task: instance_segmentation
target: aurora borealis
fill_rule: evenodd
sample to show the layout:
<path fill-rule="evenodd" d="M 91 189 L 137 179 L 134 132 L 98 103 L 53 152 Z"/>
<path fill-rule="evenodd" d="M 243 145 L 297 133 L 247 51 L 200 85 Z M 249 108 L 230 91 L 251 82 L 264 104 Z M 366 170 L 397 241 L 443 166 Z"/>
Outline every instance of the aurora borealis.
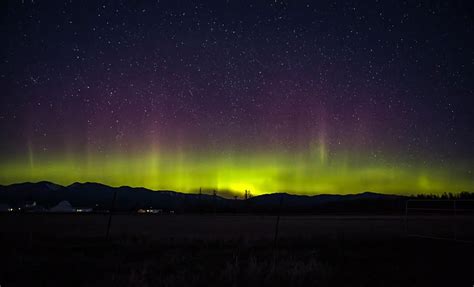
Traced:
<path fill-rule="evenodd" d="M 474 112 L 474 44 L 473 21 L 469 2 L 443 3 L 386 1 L 325 3 L 313 1 L 231 1 L 200 2 L 158 1 L 87 1 L 6 1 L 1 7 L 2 63 L 0 69 L 0 184 L 46 180 L 66 185 L 78 181 L 194 192 L 200 188 L 226 190 L 241 193 L 246 189 L 258 194 L 284 191 L 299 194 L 376 192 L 402 194 L 474 191 Z"/>

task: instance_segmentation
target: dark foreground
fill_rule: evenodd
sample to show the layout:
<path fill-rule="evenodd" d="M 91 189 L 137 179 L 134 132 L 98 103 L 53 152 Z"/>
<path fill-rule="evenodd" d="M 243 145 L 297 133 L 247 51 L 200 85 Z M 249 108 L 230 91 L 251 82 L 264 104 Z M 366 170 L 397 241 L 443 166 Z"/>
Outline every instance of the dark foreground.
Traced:
<path fill-rule="evenodd" d="M 0 250 L 0 286 L 7 286 L 474 286 L 474 245 L 470 243 L 407 237 L 403 230 L 403 223 L 399 218 L 385 217 L 336 217 L 323 219 L 319 217 L 282 218 L 282 228 L 279 232 L 278 241 L 274 241 L 274 217 L 178 217 L 117 217 L 112 227 L 111 238 L 106 240 L 98 222 L 104 223 L 105 216 L 64 216 L 16 215 L 16 217 L 0 216 L 1 239 Z M 140 221 L 144 232 L 136 234 Z M 187 226 L 181 223 L 194 218 Z M 249 236 L 268 233 L 268 236 Z"/>

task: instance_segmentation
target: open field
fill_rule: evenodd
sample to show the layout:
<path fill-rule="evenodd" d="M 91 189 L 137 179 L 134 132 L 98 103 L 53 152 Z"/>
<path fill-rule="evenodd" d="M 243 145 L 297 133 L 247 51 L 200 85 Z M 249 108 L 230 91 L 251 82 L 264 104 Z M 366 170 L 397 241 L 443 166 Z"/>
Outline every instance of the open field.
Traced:
<path fill-rule="evenodd" d="M 243 215 L 120 215 L 113 215 L 111 226 L 111 235 L 115 237 L 128 236 L 144 236 L 154 239 L 237 239 L 241 238 L 250 239 L 269 239 L 274 237 L 277 216 Z M 344 234 L 348 236 L 368 237 L 391 237 L 400 235 L 404 227 L 404 218 L 399 216 L 281 216 L 278 234 L 280 238 L 305 238 L 317 236 L 333 236 Z M 0 225 L 5 234 L 28 233 L 44 235 L 86 237 L 99 237 L 105 235 L 109 214 L 8 214 L 0 217 Z"/>
<path fill-rule="evenodd" d="M 105 237 L 108 214 L 1 214 L 0 219 L 1 237 L 0 252 L 2 256 L 0 270 L 0 285 L 8 286 L 246 286 L 471 286 L 474 282 L 474 245 L 466 242 L 415 238 L 405 236 L 405 218 L 401 216 L 281 216 L 277 242 L 274 241 L 276 216 L 234 215 L 116 215 L 112 217 L 111 236 L 107 241 Z M 409 219 L 409 230 L 423 232 L 439 230 L 440 234 L 450 236 L 453 218 L 416 216 Z M 465 225 L 458 225 L 459 230 L 467 234 L 474 229 L 465 229 L 467 224 L 473 224 L 471 216 L 460 220 Z"/>
<path fill-rule="evenodd" d="M 405 235 L 407 226 L 410 234 L 431 235 L 439 237 L 449 237 L 456 231 L 459 240 L 474 240 L 474 216 L 455 217 L 447 216 L 409 216 L 407 223 L 405 216 L 352 216 L 348 215 L 318 216 L 313 215 L 303 216 L 280 216 L 278 238 L 302 239 L 316 237 L 327 237 L 346 236 L 350 238 L 391 238 Z M 112 237 L 142 236 L 151 239 L 223 239 L 227 240 L 238 239 L 246 239 L 253 240 L 274 238 L 277 217 L 272 215 L 141 215 L 117 214 L 112 217 L 110 232 Z M 19 213 L 17 214 L 0 214 L 0 226 L 2 230 L 3 236 L 14 236 L 18 234 L 27 234 L 60 237 L 93 238 L 104 236 L 106 232 L 109 214 L 53 214 Z"/>

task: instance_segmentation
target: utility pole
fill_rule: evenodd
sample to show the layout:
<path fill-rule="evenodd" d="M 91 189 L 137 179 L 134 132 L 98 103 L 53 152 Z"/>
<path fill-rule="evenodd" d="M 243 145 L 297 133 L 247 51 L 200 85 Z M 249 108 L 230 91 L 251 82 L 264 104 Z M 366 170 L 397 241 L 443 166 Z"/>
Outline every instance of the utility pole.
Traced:
<path fill-rule="evenodd" d="M 277 246 L 278 235 L 279 231 L 280 215 L 282 206 L 283 198 L 283 194 L 281 193 L 280 195 L 279 206 L 278 206 L 276 222 L 275 227 L 273 252 L 274 258 L 274 266 L 276 266 L 277 262 L 278 253 Z"/>
<path fill-rule="evenodd" d="M 202 213 L 203 206 L 202 201 L 202 191 L 201 186 L 199 190 L 198 201 L 198 212 L 201 213 Z"/>
<path fill-rule="evenodd" d="M 213 202 L 214 216 L 216 212 L 216 204 L 217 198 L 217 194 L 216 190 L 213 190 Z"/>
<path fill-rule="evenodd" d="M 106 240 L 110 239 L 109 238 L 110 230 L 112 219 L 113 212 L 115 211 L 116 200 L 117 196 L 117 190 L 115 189 L 114 193 L 111 207 L 109 211 L 109 217 L 107 227 L 106 236 Z"/>

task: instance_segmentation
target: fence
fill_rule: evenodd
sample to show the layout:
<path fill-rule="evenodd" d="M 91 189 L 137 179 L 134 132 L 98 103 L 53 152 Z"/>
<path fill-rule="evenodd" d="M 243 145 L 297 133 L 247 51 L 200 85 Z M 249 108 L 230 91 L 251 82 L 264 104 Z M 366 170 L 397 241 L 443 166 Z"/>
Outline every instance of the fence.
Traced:
<path fill-rule="evenodd" d="M 474 243 L 474 200 L 407 200 L 405 210 L 405 232 L 407 236 L 459 241 Z"/>

